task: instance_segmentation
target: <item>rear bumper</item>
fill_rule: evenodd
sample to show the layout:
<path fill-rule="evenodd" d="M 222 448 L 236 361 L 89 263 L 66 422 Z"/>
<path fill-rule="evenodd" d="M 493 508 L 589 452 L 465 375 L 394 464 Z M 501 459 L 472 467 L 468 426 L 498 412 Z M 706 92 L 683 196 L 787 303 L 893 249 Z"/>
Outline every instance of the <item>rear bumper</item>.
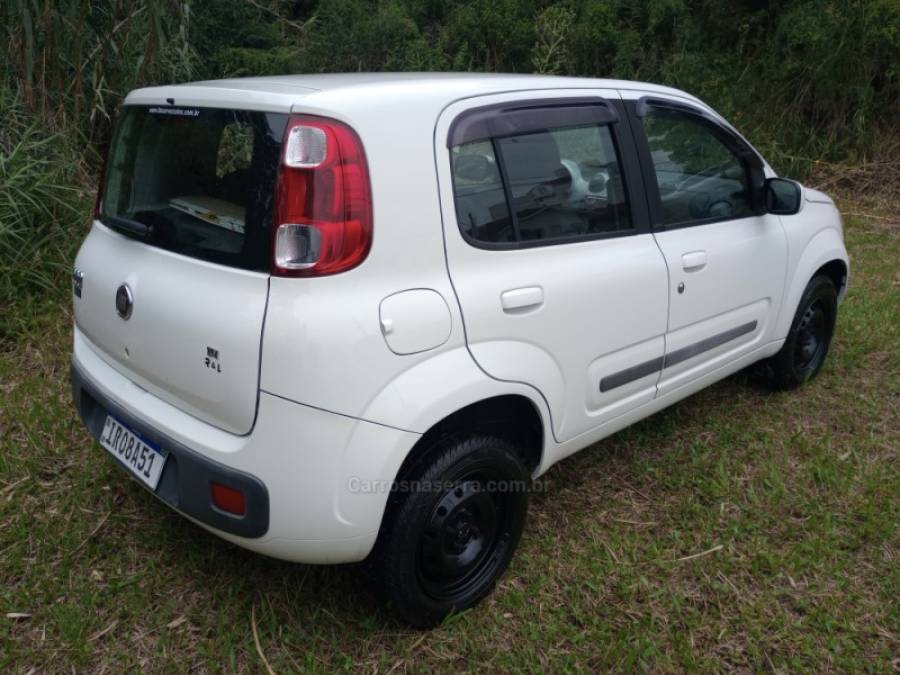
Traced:
<path fill-rule="evenodd" d="M 260 391 L 256 424 L 248 435 L 233 435 L 187 414 L 130 381 L 110 365 L 76 326 L 74 333 L 72 380 L 75 403 L 90 433 L 96 437 L 109 412 L 171 454 L 172 467 L 167 463 L 155 496 L 209 531 L 242 547 L 280 559 L 311 563 L 357 562 L 367 556 L 377 537 L 392 481 L 419 434 L 336 414 Z M 243 522 L 210 506 L 210 479 L 245 491 L 248 509 Z M 98 452 L 113 457 L 98 447 Z"/>
<path fill-rule="evenodd" d="M 167 461 L 155 493 L 159 499 L 200 523 L 217 530 L 247 538 L 257 538 L 265 535 L 269 528 L 269 500 L 267 488 L 257 477 L 210 460 L 139 420 L 86 380 L 73 359 L 71 367 L 71 380 L 74 402 L 84 424 L 95 439 L 99 439 L 107 415 L 112 414 L 134 431 L 154 442 L 167 453 Z M 240 517 L 227 514 L 212 505 L 209 486 L 212 481 L 240 490 L 246 497 L 246 513 Z"/>

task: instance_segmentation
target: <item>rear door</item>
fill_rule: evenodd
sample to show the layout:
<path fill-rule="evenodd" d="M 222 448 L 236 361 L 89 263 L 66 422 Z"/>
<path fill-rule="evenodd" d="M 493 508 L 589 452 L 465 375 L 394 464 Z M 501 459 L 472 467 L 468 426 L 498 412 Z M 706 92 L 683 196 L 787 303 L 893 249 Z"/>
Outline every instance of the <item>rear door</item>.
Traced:
<path fill-rule="evenodd" d="M 664 368 L 659 384 L 660 396 L 713 371 L 754 350 L 770 338 L 782 294 L 787 265 L 787 243 L 780 219 L 757 208 L 751 186 L 762 179 L 763 162 L 747 143 L 709 113 L 680 100 L 655 96 L 627 102 L 644 169 L 655 239 L 665 257 L 669 274 L 669 314 Z"/>
<path fill-rule="evenodd" d="M 523 92 L 480 98 L 451 105 L 439 120 L 436 147 L 449 271 L 462 310 L 469 349 L 479 365 L 494 378 L 529 383 L 541 392 L 549 404 L 556 439 L 568 440 L 652 399 L 663 357 L 668 297 L 665 263 L 647 226 L 646 203 L 639 189 L 640 177 L 632 143 L 616 91 Z"/>
<path fill-rule="evenodd" d="M 258 389 L 260 344 L 266 310 L 273 196 L 286 115 L 210 108 L 179 108 L 172 106 L 126 106 L 119 120 L 110 151 L 100 213 L 76 258 L 75 324 L 102 358 L 139 386 L 199 418 L 233 433 L 247 433 L 254 422 Z"/>

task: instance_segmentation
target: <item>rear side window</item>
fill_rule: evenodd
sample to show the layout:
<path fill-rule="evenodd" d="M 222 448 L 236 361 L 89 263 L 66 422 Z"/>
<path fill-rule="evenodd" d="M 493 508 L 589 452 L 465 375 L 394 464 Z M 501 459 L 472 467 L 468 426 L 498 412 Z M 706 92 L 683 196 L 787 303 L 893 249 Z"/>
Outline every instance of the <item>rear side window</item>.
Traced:
<path fill-rule="evenodd" d="M 451 148 L 451 164 L 458 224 L 463 234 L 474 243 L 540 245 L 594 238 L 632 231 L 632 224 L 614 139 L 609 124 L 581 124 L 570 126 L 555 126 L 519 134 L 501 136 L 459 144 Z"/>
<path fill-rule="evenodd" d="M 752 215 L 748 172 L 743 162 L 718 136 L 710 126 L 693 115 L 660 110 L 642 118 L 643 126 L 647 139 L 660 196 L 662 225 L 689 224 L 717 219 L 739 218 Z"/>
<path fill-rule="evenodd" d="M 101 222 L 130 236 L 138 236 L 149 243 L 181 254 L 239 268 L 264 271 L 269 269 L 274 190 L 287 115 L 222 109 L 127 106 L 119 119 L 108 160 L 101 211 Z"/>

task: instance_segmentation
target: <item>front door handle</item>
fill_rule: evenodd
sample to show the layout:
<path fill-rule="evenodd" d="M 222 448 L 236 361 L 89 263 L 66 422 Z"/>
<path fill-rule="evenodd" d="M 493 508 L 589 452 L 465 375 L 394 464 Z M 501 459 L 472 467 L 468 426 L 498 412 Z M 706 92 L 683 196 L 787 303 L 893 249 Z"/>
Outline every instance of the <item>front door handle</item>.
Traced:
<path fill-rule="evenodd" d="M 541 287 L 537 286 L 531 286 L 507 290 L 501 293 L 501 305 L 504 312 L 513 313 L 528 309 L 533 309 L 543 304 L 543 291 Z"/>
<path fill-rule="evenodd" d="M 705 251 L 692 251 L 682 255 L 683 270 L 686 272 L 694 272 L 703 269 L 707 263 L 707 255 Z"/>

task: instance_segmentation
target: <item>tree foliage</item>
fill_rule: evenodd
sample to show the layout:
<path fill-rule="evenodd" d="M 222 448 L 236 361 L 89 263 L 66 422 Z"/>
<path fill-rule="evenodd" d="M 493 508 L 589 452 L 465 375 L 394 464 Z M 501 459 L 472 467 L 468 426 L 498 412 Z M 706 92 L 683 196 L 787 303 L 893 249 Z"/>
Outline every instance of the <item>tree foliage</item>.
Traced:
<path fill-rule="evenodd" d="M 0 10 L 6 53 L 0 65 L 0 108 L 4 118 L 0 146 L 0 308 L 23 289 L 63 284 L 70 247 L 89 200 L 81 177 L 97 170 L 117 106 L 130 89 L 151 84 L 266 74 L 396 70 L 401 71 L 456 70 L 554 73 L 654 81 L 686 89 L 707 101 L 738 126 L 782 172 L 802 178 L 811 158 L 845 162 L 861 161 L 900 126 L 900 0 L 322 0 L 5 0 Z"/>
<path fill-rule="evenodd" d="M 75 125 L 97 143 L 108 134 L 108 118 L 129 88 L 152 83 L 279 73 L 398 70 L 451 70 L 539 72 L 649 80 L 684 88 L 707 100 L 761 144 L 786 154 L 845 160 L 868 151 L 876 141 L 876 131 L 897 125 L 900 94 L 900 4 L 895 0 L 591 0 L 57 0 L 10 0 L 6 10 L 7 56 L 4 75 L 7 85 L 21 89 L 24 103 L 53 123 Z"/>

